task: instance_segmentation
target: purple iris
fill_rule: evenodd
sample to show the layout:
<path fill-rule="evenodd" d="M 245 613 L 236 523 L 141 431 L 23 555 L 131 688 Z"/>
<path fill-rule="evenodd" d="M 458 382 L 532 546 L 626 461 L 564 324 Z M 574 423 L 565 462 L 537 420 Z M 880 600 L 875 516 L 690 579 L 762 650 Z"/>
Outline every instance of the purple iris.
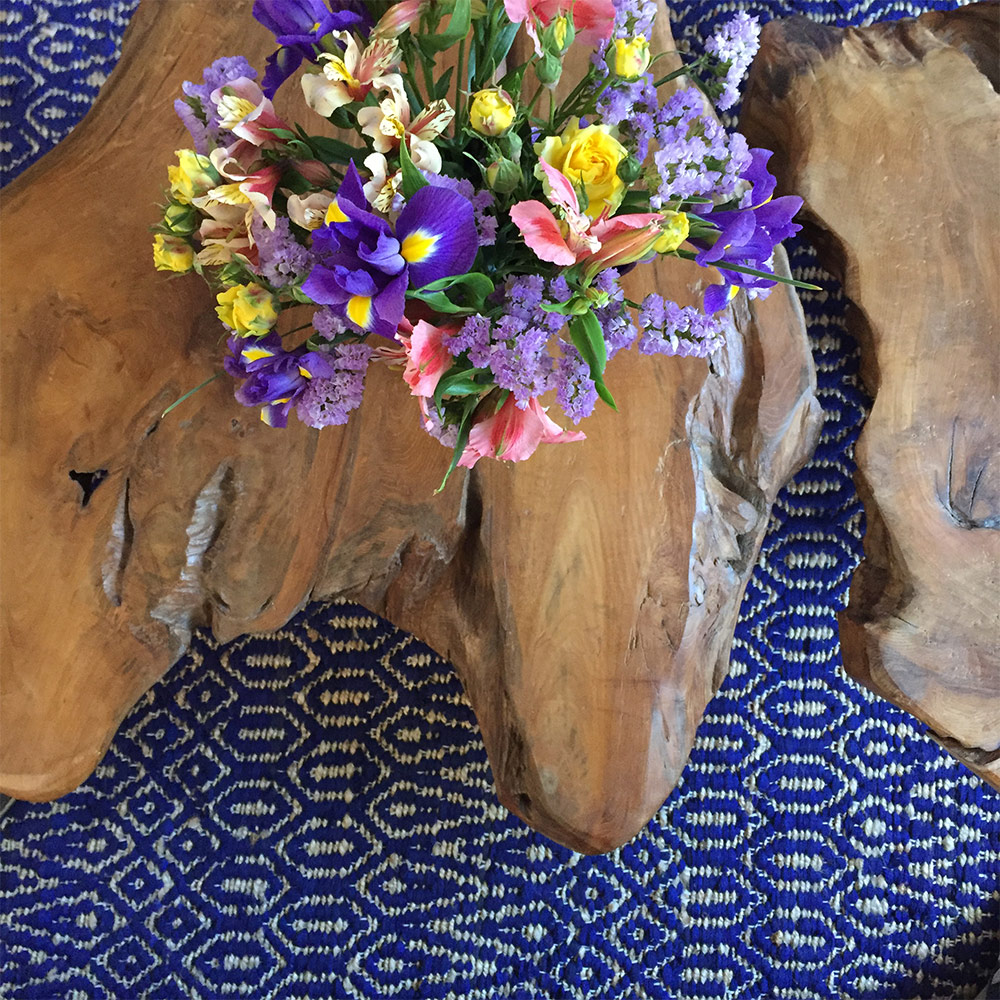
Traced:
<path fill-rule="evenodd" d="M 323 0 L 255 0 L 252 12 L 254 17 L 275 35 L 280 48 L 268 58 L 261 89 L 270 100 L 282 83 L 297 70 L 304 58 L 314 61 L 315 48 L 323 37 L 335 30 L 344 30 L 364 22 L 366 18 L 352 3 L 341 4 L 339 10 L 332 12 Z"/>
<path fill-rule="evenodd" d="M 766 167 L 771 151 L 753 148 L 750 163 L 740 176 L 752 186 L 741 200 L 741 207 L 732 210 L 713 212 L 703 217 L 720 229 L 718 237 L 710 244 L 703 240 L 691 240 L 698 249 L 697 262 L 703 266 L 716 266 L 724 280 L 724 285 L 711 285 L 706 289 L 703 304 L 706 312 L 713 313 L 725 308 L 737 288 L 770 288 L 776 283 L 770 279 L 725 269 L 726 262 L 770 272 L 769 262 L 777 244 L 798 232 L 801 227 L 792 220 L 802 205 L 802 199 L 793 195 L 772 199 L 776 181 Z"/>
<path fill-rule="evenodd" d="M 337 193 L 335 213 L 341 218 L 313 232 L 313 248 L 320 259 L 301 288 L 316 303 L 327 305 L 365 333 L 375 333 L 392 339 L 403 316 L 407 287 L 418 288 L 444 277 L 467 273 L 479 248 L 472 203 L 464 196 L 447 188 L 428 186 L 419 189 L 407 202 L 393 229 L 386 220 L 370 211 L 358 172 L 352 162 Z"/>
<path fill-rule="evenodd" d="M 320 352 L 299 350 L 289 352 L 284 350 L 280 336 L 273 332 L 260 339 L 229 337 L 228 344 L 231 354 L 224 359 L 225 370 L 241 382 L 235 393 L 238 402 L 249 407 L 261 407 L 261 419 L 271 427 L 286 427 L 288 414 L 313 377 L 328 378 L 335 373 L 335 365 L 329 356 Z"/>

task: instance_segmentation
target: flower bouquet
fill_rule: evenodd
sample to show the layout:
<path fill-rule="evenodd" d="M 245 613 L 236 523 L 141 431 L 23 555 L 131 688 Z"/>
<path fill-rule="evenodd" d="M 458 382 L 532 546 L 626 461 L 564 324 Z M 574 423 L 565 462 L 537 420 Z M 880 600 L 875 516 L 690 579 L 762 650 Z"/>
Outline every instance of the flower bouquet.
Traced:
<path fill-rule="evenodd" d="M 169 170 L 170 196 L 154 238 L 154 262 L 160 270 L 200 273 L 217 295 L 217 313 L 229 332 L 224 370 L 236 380 L 236 398 L 273 427 L 285 427 L 291 413 L 312 428 L 345 423 L 360 403 L 369 364 L 394 363 L 418 404 L 422 426 L 453 453 L 445 474 L 486 457 L 517 461 L 529 457 L 539 444 L 578 441 L 584 433 L 563 428 L 547 412 L 554 403 L 575 426 L 599 404 L 616 405 L 604 375 L 609 359 L 636 343 L 641 353 L 708 356 L 726 333 L 725 305 L 741 289 L 762 296 L 780 279 L 771 266 L 775 244 L 797 231 L 798 198 L 774 198 L 767 153 L 720 126 L 711 109 L 731 107 L 758 40 L 757 20 L 740 13 L 708 42 L 706 54 L 682 69 L 657 73 L 663 54 L 650 51 L 656 0 L 403 0 L 399 3 L 256 0 L 253 16 L 275 34 L 278 45 L 258 85 L 256 72 L 241 56 L 217 59 L 174 105 L 194 139 Z M 686 258 L 718 271 L 698 311 L 650 293 L 638 302 L 625 297 L 622 275 L 659 256 Z M 297 74 L 307 104 L 321 119 L 307 128 L 280 117 L 272 102 L 279 88 Z M 566 56 L 581 45 L 592 53 L 584 74 L 561 86 Z M 657 88 L 683 73 L 691 84 L 661 102 Z M 511 57 L 523 30 L 525 59 Z"/>

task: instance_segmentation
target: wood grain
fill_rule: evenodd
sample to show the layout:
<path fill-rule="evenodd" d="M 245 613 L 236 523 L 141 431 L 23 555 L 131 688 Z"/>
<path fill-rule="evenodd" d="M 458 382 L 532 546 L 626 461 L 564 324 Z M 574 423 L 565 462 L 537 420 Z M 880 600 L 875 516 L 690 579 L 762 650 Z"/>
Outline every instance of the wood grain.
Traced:
<path fill-rule="evenodd" d="M 233 400 L 231 384 L 219 379 L 161 421 L 163 407 L 216 368 L 221 344 L 209 294 L 195 277 L 169 280 L 151 268 L 148 231 L 173 151 L 186 143 L 170 107 L 178 87 L 219 54 L 241 52 L 261 66 L 272 40 L 249 17 L 248 3 L 144 2 L 133 19 L 122 61 L 88 118 L 63 144 L 4 192 L 3 439 L 4 451 L 0 789 L 21 798 L 42 799 L 62 795 L 91 773 L 128 708 L 184 651 L 193 629 L 208 624 L 220 639 L 277 628 L 310 599 L 353 597 L 423 639 L 457 666 L 479 720 L 501 800 L 543 833 L 585 852 L 611 849 L 639 831 L 679 778 L 705 705 L 725 675 L 736 615 L 777 491 L 811 451 L 820 425 L 811 358 L 797 301 L 783 290 L 753 305 L 737 299 L 729 344 L 712 362 L 620 355 L 607 374 L 623 413 L 604 411 L 586 424 L 586 443 L 544 448 L 520 466 L 484 461 L 434 496 L 448 453 L 419 429 L 415 407 L 397 373 L 372 370 L 362 408 L 345 428 L 271 430 Z M 685 304 L 697 298 L 701 275 L 689 267 L 640 271 L 642 281 Z M 86 473 L 108 470 L 83 506 Z"/>
<path fill-rule="evenodd" d="M 833 30 L 796 18 L 767 25 L 744 104 L 744 125 L 752 142 L 773 145 L 781 187 L 802 195 L 824 263 L 842 277 L 862 351 L 862 376 L 874 403 L 857 446 L 857 485 L 867 515 L 864 555 L 839 622 L 845 667 L 854 676 L 925 722 L 949 751 L 1000 788 L 1000 242 L 1000 95 L 1000 6 L 991 2 L 863 29 Z"/>

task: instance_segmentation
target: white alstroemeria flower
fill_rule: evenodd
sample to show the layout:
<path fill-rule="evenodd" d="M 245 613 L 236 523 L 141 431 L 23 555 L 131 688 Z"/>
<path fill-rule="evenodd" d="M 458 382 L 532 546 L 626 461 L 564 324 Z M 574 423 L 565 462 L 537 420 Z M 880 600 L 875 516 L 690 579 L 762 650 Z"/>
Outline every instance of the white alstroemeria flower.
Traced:
<path fill-rule="evenodd" d="M 363 99 L 372 91 L 388 90 L 405 104 L 405 92 L 401 74 L 389 71 L 399 63 L 400 54 L 396 39 L 375 37 L 362 52 L 358 42 L 348 31 L 336 31 L 331 34 L 346 46 L 343 55 L 323 53 L 318 57 L 323 61 L 321 73 L 309 73 L 302 77 L 303 92 L 309 106 L 326 118 L 338 108 Z"/>

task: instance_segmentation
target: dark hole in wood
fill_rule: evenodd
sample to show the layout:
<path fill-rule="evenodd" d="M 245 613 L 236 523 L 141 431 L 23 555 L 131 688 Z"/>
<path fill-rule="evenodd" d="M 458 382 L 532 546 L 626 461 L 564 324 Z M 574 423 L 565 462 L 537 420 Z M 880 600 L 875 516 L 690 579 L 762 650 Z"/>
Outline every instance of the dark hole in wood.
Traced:
<path fill-rule="evenodd" d="M 80 486 L 82 493 L 80 504 L 81 508 L 86 508 L 95 490 L 107 477 L 108 469 L 99 469 L 89 472 L 79 472 L 71 469 L 68 476 Z"/>

